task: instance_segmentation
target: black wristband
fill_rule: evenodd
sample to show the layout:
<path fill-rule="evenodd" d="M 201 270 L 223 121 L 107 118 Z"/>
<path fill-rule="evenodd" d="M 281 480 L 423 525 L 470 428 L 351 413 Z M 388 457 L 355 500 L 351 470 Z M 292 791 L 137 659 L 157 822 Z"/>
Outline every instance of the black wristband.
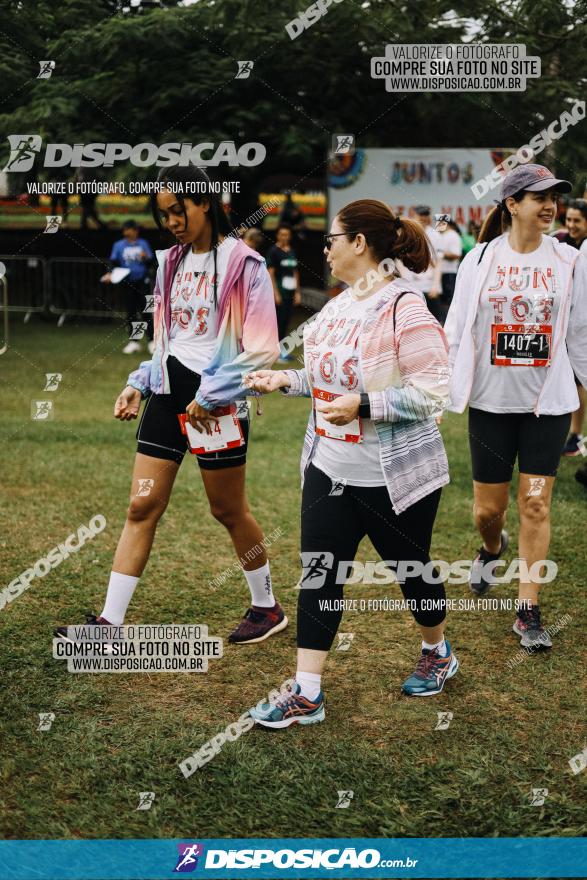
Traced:
<path fill-rule="evenodd" d="M 368 419 L 371 418 L 371 414 L 369 397 L 368 393 L 360 393 L 359 417 Z"/>

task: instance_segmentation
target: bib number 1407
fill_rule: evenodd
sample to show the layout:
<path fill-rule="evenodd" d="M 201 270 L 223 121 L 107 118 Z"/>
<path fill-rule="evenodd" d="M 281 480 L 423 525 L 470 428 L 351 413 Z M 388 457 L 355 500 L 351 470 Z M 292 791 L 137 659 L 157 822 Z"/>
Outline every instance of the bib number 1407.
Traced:
<path fill-rule="evenodd" d="M 492 328 L 491 345 L 491 364 L 498 366 L 521 366 L 543 367 L 550 365 L 552 338 L 552 325 L 497 324 L 493 324 Z"/>

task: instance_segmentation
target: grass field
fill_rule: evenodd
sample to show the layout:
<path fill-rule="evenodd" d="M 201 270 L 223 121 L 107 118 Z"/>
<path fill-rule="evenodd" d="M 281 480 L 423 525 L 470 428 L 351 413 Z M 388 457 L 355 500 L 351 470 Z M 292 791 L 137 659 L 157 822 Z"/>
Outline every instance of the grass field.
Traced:
<path fill-rule="evenodd" d="M 76 327 L 14 324 L 11 350 L 0 359 L 3 453 L 0 557 L 3 587 L 97 513 L 106 516 L 107 529 L 0 611 L 2 689 L 1 838 L 265 837 L 436 836 L 582 836 L 587 833 L 586 772 L 573 775 L 567 761 L 585 747 L 585 521 L 587 497 L 572 477 L 578 460 L 564 460 L 555 492 L 551 557 L 559 563 L 558 579 L 545 589 L 542 605 L 548 624 L 568 613 L 573 620 L 556 636 L 554 650 L 527 658 L 513 670 L 507 663 L 520 649 L 512 630 L 512 611 L 452 613 L 448 630 L 462 667 L 440 697 L 422 700 L 402 697 L 399 686 L 416 661 L 420 643 L 409 613 L 346 613 L 340 630 L 355 633 L 349 652 L 333 651 L 326 671 L 326 724 L 274 733 L 253 730 L 225 748 L 186 781 L 177 765 L 294 672 L 295 620 L 300 494 L 298 465 L 308 402 L 273 396 L 265 401 L 265 415 L 254 419 L 248 469 L 249 501 L 266 534 L 279 527 L 284 533 L 269 549 L 276 591 L 293 622 L 284 633 L 259 646 L 230 647 L 206 674 L 74 675 L 50 655 L 53 625 L 82 622 L 84 611 L 100 611 L 115 546 L 124 520 L 134 448 L 134 426 L 112 420 L 112 404 L 132 364 L 121 353 L 123 332 L 113 325 Z M 244 579 L 234 575 L 212 592 L 207 583 L 235 561 L 227 533 L 210 516 L 195 462 L 184 462 L 169 509 L 160 524 L 153 555 L 130 608 L 129 623 L 207 623 L 211 635 L 226 637 L 247 606 Z M 479 543 L 471 522 L 471 480 L 464 416 L 448 415 L 442 427 L 451 466 L 451 484 L 444 491 L 433 541 L 433 557 L 449 560 L 471 557 Z M 398 586 L 349 586 L 348 597 L 400 597 Z M 55 420 L 46 423 L 30 420 L 31 399 L 55 400 Z M 44 392 L 45 372 L 63 373 L 58 392 Z M 529 806 L 532 787 L 550 790 L 544 806 Z M 140 791 L 156 792 L 150 811 L 136 811 Z M 50 731 L 38 732 L 39 711 L 56 714 Z M 435 730 L 439 710 L 454 713 L 449 730 Z M 338 789 L 354 791 L 349 808 L 336 809 Z M 518 540 L 515 509 L 508 518 L 514 551 Z M 448 587 L 449 597 L 469 596 L 466 585 Z M 376 559 L 367 541 L 360 548 L 360 559 Z M 515 597 L 515 586 L 499 587 L 493 595 Z"/>

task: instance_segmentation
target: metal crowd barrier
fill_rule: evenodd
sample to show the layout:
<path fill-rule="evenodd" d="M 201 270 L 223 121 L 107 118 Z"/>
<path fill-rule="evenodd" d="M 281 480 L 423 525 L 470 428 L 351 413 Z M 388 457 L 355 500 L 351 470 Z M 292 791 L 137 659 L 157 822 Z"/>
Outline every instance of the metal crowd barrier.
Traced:
<path fill-rule="evenodd" d="M 126 314 L 124 293 L 120 285 L 104 284 L 99 280 L 109 269 L 108 262 L 93 258 L 59 258 L 48 259 L 48 270 L 49 312 L 59 316 L 58 326 L 61 326 L 67 316 L 94 317 L 98 318 L 111 317 L 122 317 Z"/>
<path fill-rule="evenodd" d="M 47 266 L 45 258 L 39 256 L 7 255 L 0 255 L 0 259 L 6 266 L 6 274 L 5 279 L 9 281 L 11 293 L 11 301 L 7 308 L 9 312 L 25 313 L 25 323 L 32 313 L 46 311 L 48 303 Z"/>
<path fill-rule="evenodd" d="M 122 285 L 104 284 L 99 280 L 108 270 L 108 261 L 95 258 L 57 257 L 48 259 L 40 256 L 20 256 L 0 255 L 0 261 L 5 263 L 7 270 L 5 279 L 10 285 L 11 296 L 8 304 L 5 288 L 4 320 L 10 312 L 25 313 L 25 323 L 33 312 L 45 312 L 57 316 L 60 327 L 68 316 L 96 318 L 120 318 L 126 315 L 125 291 Z M 302 287 L 302 305 L 314 311 L 319 311 L 329 299 L 326 293 L 315 288 Z M 151 293 L 151 285 L 145 284 L 145 293 Z"/>

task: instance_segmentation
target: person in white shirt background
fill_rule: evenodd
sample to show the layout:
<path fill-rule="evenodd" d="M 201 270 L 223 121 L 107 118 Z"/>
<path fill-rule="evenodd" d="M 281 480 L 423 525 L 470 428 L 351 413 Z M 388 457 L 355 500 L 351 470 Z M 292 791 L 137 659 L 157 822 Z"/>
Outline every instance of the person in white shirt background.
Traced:
<path fill-rule="evenodd" d="M 452 220 L 448 220 L 444 229 L 438 229 L 441 239 L 442 258 L 440 262 L 441 282 L 441 323 L 444 324 L 454 293 L 457 272 L 463 249 L 463 245 L 459 226 Z"/>
<path fill-rule="evenodd" d="M 577 250 L 547 234 L 555 217 L 557 193 L 571 191 L 571 182 L 557 179 L 546 167 L 527 163 L 510 172 L 503 180 L 500 203 L 487 215 L 476 246 L 462 261 L 445 327 L 449 345 L 451 410 L 461 412 L 469 405 L 469 431 L 474 487 L 474 519 L 483 541 L 471 571 L 470 588 L 479 596 L 491 587 L 497 573 L 487 576 L 486 563 L 500 563 L 509 539 L 504 527 L 514 466 L 517 458 L 519 472 L 518 503 L 520 522 L 518 554 L 521 565 L 518 597 L 521 603 L 513 628 L 524 647 L 545 648 L 553 645 L 541 621 L 539 590 L 544 566 L 535 564 L 547 559 L 550 541 L 550 507 L 557 468 L 573 412 L 579 403 L 573 373 L 585 384 L 587 380 L 587 260 Z"/>
<path fill-rule="evenodd" d="M 565 228 L 557 233 L 555 237 L 579 250 L 587 256 L 587 200 L 583 199 L 569 200 L 565 218 Z M 578 409 L 572 414 L 570 433 L 562 453 L 567 457 L 574 457 L 580 454 L 579 443 L 582 439 L 583 426 L 585 417 L 586 399 L 586 391 L 576 378 L 577 389 L 580 402 Z M 577 471 L 575 476 L 580 482 L 587 486 L 587 475 L 584 468 Z"/>
<path fill-rule="evenodd" d="M 423 228 L 429 243 L 433 259 L 431 264 L 424 272 L 418 273 L 408 270 L 399 259 L 396 263 L 401 277 L 412 282 L 425 296 L 428 307 L 433 316 L 440 321 L 442 317 L 441 301 L 440 299 L 442 291 L 441 282 L 441 267 L 443 240 L 441 235 L 432 224 L 430 206 L 420 205 L 414 209 L 416 215 L 415 219 Z"/>

